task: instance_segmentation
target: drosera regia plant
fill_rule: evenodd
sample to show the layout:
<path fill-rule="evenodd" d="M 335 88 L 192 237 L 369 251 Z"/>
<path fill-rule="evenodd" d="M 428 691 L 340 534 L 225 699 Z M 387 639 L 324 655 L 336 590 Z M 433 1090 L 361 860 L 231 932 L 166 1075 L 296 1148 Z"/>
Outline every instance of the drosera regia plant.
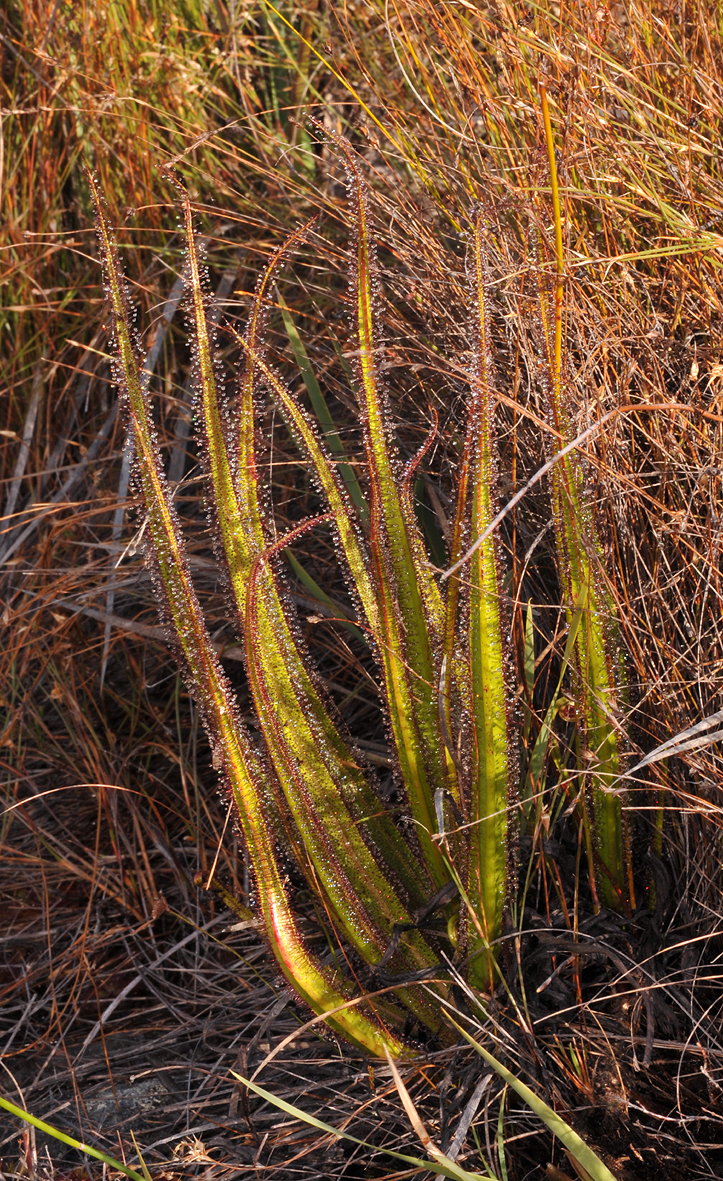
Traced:
<path fill-rule="evenodd" d="M 280 969 L 299 997 L 336 1032 L 369 1055 L 398 1057 L 411 1049 L 404 1028 L 423 1027 L 444 1041 L 454 1035 L 444 1017 L 444 965 L 451 962 L 474 990 L 490 993 L 501 980 L 498 952 L 513 881 L 510 847 L 515 826 L 535 822 L 518 782 L 501 562 L 495 530 L 497 467 L 486 264 L 488 229 L 481 211 L 470 217 L 468 260 L 471 348 L 466 439 L 459 464 L 447 576 L 430 564 L 414 511 L 412 489 L 420 454 L 404 467 L 394 444 L 392 416 L 382 374 L 375 252 L 369 225 L 370 198 L 354 149 L 344 137 L 327 131 L 346 167 L 355 232 L 351 253 L 354 389 L 366 459 L 366 483 L 361 497 L 353 472 L 325 443 L 324 434 L 268 362 L 264 331 L 269 291 L 286 252 L 305 236 L 302 228 L 276 254 L 260 279 L 246 331 L 239 336 L 240 372 L 233 422 L 225 415 L 204 276 L 199 260 L 190 197 L 180 184 L 187 243 L 186 279 L 193 320 L 198 429 L 219 556 L 225 567 L 260 738 L 247 730 L 214 650 L 191 577 L 178 518 L 162 467 L 126 286 L 102 196 L 90 176 L 115 329 L 116 373 L 137 447 L 137 483 L 147 512 L 149 553 L 164 617 L 199 705 L 217 766 L 243 836 L 253 872 L 257 915 Z M 403 830 L 370 783 L 352 741 L 342 732 L 289 614 L 278 558 L 301 534 L 323 523 L 335 532 L 362 627 L 378 659 L 398 778 L 413 825 Z M 589 811 L 584 786 L 579 806 L 591 860 L 605 903 L 624 911 L 630 904 L 619 800 L 609 789 L 621 763 L 611 705 L 610 645 L 592 571 L 598 544 L 584 510 L 579 463 L 571 450 L 557 466 L 553 494 L 570 632 L 569 659 L 579 700 L 581 783 L 592 782 Z M 262 492 L 255 442 L 257 401 L 262 388 L 272 396 L 327 502 L 325 513 L 276 538 Z M 351 948 L 378 975 L 379 993 L 361 997 L 352 975 L 313 951 L 294 913 L 285 867 L 290 856 L 321 903 L 339 946 Z M 567 445 L 562 354 L 562 277 L 550 301 L 540 288 L 556 447 Z M 538 738 L 538 764 L 550 726 Z M 589 776 L 590 747 L 597 770 Z"/>
<path fill-rule="evenodd" d="M 618 647 L 616 609 L 602 577 L 601 547 L 585 497 L 583 471 L 574 450 L 557 462 L 552 474 L 552 504 L 558 553 L 570 625 L 576 627 L 576 694 L 581 720 L 578 738 L 580 761 L 587 760 L 590 789 L 580 793 L 592 888 L 598 882 L 600 898 L 609 908 L 630 913 L 635 901 L 621 784 L 624 758 L 624 735 L 618 718 L 626 697 L 626 670 Z M 555 284 L 551 300 L 541 290 L 540 307 L 548 375 L 546 383 L 553 425 L 563 446 L 573 439 L 567 406 L 563 341 L 564 294 L 564 264 L 562 216 L 554 146 L 546 89 L 541 87 L 541 103 L 550 172 L 555 240 Z M 592 808 L 592 822 L 587 809 Z"/>

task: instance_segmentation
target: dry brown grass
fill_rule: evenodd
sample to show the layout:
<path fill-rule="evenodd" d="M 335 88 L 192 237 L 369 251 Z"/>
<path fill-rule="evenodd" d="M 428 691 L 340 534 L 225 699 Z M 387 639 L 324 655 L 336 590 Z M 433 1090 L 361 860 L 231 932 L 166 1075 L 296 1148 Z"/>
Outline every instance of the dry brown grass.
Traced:
<path fill-rule="evenodd" d="M 105 307 L 81 162 L 94 164 L 108 197 L 149 346 L 163 328 L 154 381 L 161 437 L 174 464 L 200 590 L 236 685 L 244 676 L 226 628 L 188 432 L 188 350 L 180 311 L 163 325 L 182 260 L 173 195 L 156 168 L 178 154 L 202 216 L 211 275 L 224 315 L 242 320 L 261 263 L 300 216 L 321 209 L 319 231 L 289 272 L 285 292 L 348 447 L 357 445 L 353 415 L 330 329 L 344 348 L 344 182 L 329 151 L 288 118 L 318 103 L 364 152 L 374 190 L 385 280 L 388 357 L 403 450 L 412 454 L 436 410 L 441 430 L 425 475 L 430 506 L 444 510 L 459 435 L 464 341 L 464 219 L 472 200 L 485 202 L 494 221 L 495 357 L 503 409 L 503 497 L 520 487 L 543 459 L 528 423 L 541 414 L 534 287 L 546 262 L 535 258 L 529 226 L 547 228 L 536 84 L 549 81 L 566 203 L 568 364 L 573 415 L 582 428 L 615 407 L 630 406 L 590 444 L 589 493 L 609 546 L 605 569 L 618 601 L 631 682 L 630 737 L 641 753 L 721 707 L 720 512 L 723 441 L 721 314 L 723 48 L 719 9 L 710 3 L 471 7 L 410 0 L 383 5 L 294 5 L 286 14 L 325 60 L 319 63 L 263 5 L 170 6 L 8 4 L 1 17 L 3 272 L 3 594 L 0 879 L 3 1088 L 14 1100 L 118 1154 L 134 1129 L 152 1167 L 178 1147 L 175 1171 L 280 1177 L 383 1176 L 385 1167 L 345 1156 L 233 1090 L 228 1068 L 257 1066 L 269 1044 L 296 1027 L 293 1003 L 277 995 L 255 932 L 229 933 L 225 906 L 193 883 L 210 872 L 244 899 L 244 859 L 219 804 L 199 723 L 159 633 L 152 588 L 136 544 L 142 522 L 126 508 L 123 437 L 107 360 Z M 519 849 L 522 941 L 511 945 L 507 974 L 537 1038 L 523 1043 L 514 1013 L 499 1010 L 501 1044 L 573 1120 L 624 1178 L 718 1176 L 721 1166 L 721 759 L 714 745 L 647 769 L 635 789 L 639 910 L 630 924 L 592 915 L 571 822 L 526 838 Z M 358 1107 L 357 1134 L 413 1148 L 384 1076 L 371 1092 L 362 1064 L 306 1035 L 262 1074 L 263 1083 L 336 1124 Z M 542 486 L 504 524 L 518 624 L 528 599 L 537 605 L 538 719 L 559 657 L 562 620 L 547 605 L 556 576 L 549 531 L 530 550 L 551 515 Z M 434 1055 L 412 1083 L 429 1127 L 447 1144 L 479 1080 L 478 1067 L 464 1051 Z M 372 667 L 349 634 L 326 623 L 299 584 L 303 628 L 340 703 Z M 295 520 L 315 502 L 283 431 L 274 428 L 272 493 L 278 513 Z M 540 1177 L 551 1151 L 526 1114 L 506 1106 L 509 1177 Z M 344 712 L 384 771 L 386 738 L 368 679 Z M 479 1150 L 494 1162 L 499 1090 L 493 1082 L 477 1099 Z M 318 543 L 300 556 L 332 595 L 345 596 L 333 556 Z M 291 353 L 279 318 L 271 338 L 293 380 Z M 15 1170 L 17 1129 L 7 1125 L 1 1152 Z M 573 930 L 580 931 L 587 953 L 568 962 Z M 560 760 L 572 732 L 558 733 Z"/>

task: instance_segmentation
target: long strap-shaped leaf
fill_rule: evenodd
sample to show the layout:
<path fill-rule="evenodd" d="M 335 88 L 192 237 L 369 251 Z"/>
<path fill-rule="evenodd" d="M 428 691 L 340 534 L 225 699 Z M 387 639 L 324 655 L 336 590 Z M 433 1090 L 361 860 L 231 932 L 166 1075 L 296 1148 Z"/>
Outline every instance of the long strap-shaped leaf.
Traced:
<path fill-rule="evenodd" d="M 613 718 L 620 705 L 616 682 L 625 676 L 614 651 L 615 609 L 600 576 L 602 551 L 593 521 L 583 497 L 583 473 L 577 455 L 572 451 L 556 465 L 553 474 L 552 498 L 558 548 L 567 588 L 570 615 L 573 604 L 584 604 L 584 614 L 576 639 L 586 743 L 594 759 L 592 784 L 595 841 L 604 869 L 599 883 L 602 899 L 611 909 L 628 909 L 634 900 L 621 796 L 610 789 L 619 785 L 622 766 L 619 734 Z M 560 449 L 574 437 L 564 403 L 563 323 L 564 265 L 561 213 L 554 144 L 546 91 L 540 88 L 551 181 L 556 243 L 556 277 L 552 326 L 546 298 L 542 291 L 540 303 L 550 376 L 550 398 L 553 423 L 558 433 Z"/>
<path fill-rule="evenodd" d="M 272 391 L 300 448 L 309 458 L 314 467 L 333 519 L 361 604 L 379 649 L 383 650 L 386 640 L 380 631 L 377 601 L 369 574 L 369 564 L 350 505 L 332 462 L 309 419 L 275 372 L 266 363 L 260 354 L 253 352 L 246 339 L 238 337 L 239 341 L 250 356 Z M 430 880 L 424 877 L 419 860 L 386 814 L 378 816 L 378 801 L 364 779 L 362 788 L 347 779 L 348 788 L 353 793 L 350 803 L 366 808 L 365 825 L 373 842 L 394 875 L 400 881 L 415 904 L 423 902 L 429 894 Z"/>
<path fill-rule="evenodd" d="M 426 438 L 417 452 L 405 466 L 400 488 L 400 502 L 404 519 L 414 524 L 408 534 L 416 571 L 419 576 L 419 586 L 431 635 L 435 641 L 440 641 L 444 633 L 445 604 L 428 558 L 426 547 L 414 507 L 414 490 L 416 474 L 425 456 L 432 446 L 437 436 L 438 428 L 436 415 L 433 410 L 435 421 Z"/>
<path fill-rule="evenodd" d="M 472 710 L 475 746 L 471 795 L 470 860 L 468 892 L 484 935 L 483 948 L 472 963 L 471 979 L 486 988 L 493 983 L 493 967 L 485 948 L 500 936 L 507 885 L 508 837 L 508 812 L 511 791 L 507 725 L 507 693 L 505 681 L 505 656 L 500 608 L 501 595 L 495 534 L 491 536 L 474 552 L 470 564 L 469 634 Z M 479 537 L 494 518 L 494 493 L 496 478 L 488 332 L 487 290 L 483 219 L 481 214 L 475 220 L 472 244 L 473 284 L 475 316 L 474 342 L 477 354 L 476 369 L 472 382 L 473 426 L 471 496 L 471 536 Z"/>
<path fill-rule="evenodd" d="M 459 766 L 452 733 L 451 714 L 451 693 L 453 680 L 463 693 L 468 681 L 463 660 L 460 660 L 454 633 L 457 603 L 455 599 L 449 612 L 449 594 L 447 602 L 443 601 L 438 585 L 432 577 L 422 537 L 418 529 L 413 529 L 409 536 L 416 569 L 426 574 L 420 585 L 427 616 L 436 645 L 443 647 L 443 657 L 437 680 L 437 709 L 442 732 L 449 793 L 456 802 L 461 800 Z M 414 518 L 413 493 L 415 474 L 424 456 L 435 440 L 438 427 L 435 413 L 435 422 L 422 446 L 405 468 L 401 489 L 401 502 L 405 519 Z M 438 823 L 444 812 L 443 793 L 435 796 Z M 459 585 L 458 578 L 453 586 L 457 592 Z M 453 845 L 460 845 L 460 840 L 455 838 Z M 448 843 L 449 853 L 453 852 Z"/>
<path fill-rule="evenodd" d="M 269 660 L 261 610 L 261 574 L 268 561 L 317 521 L 303 523 L 257 558 L 249 577 L 245 637 L 249 679 L 261 727 L 297 827 L 313 861 L 314 870 L 328 900 L 352 945 L 369 964 L 378 964 L 385 956 L 393 934 L 389 920 L 390 901 L 397 911 L 397 922 L 409 928 L 388 961 L 389 970 L 401 974 L 428 969 L 435 963 L 435 955 L 393 893 L 388 876 L 372 855 L 339 799 L 330 793 L 324 796 L 318 788 L 325 772 L 319 756 L 326 736 L 310 729 L 308 747 L 299 751 L 299 743 L 290 741 L 289 731 L 298 725 L 298 701 L 280 701 L 276 695 L 284 680 L 276 674 L 273 661 Z M 430 1029 L 439 1026 L 438 1010 L 420 989 L 400 988 L 397 997 Z"/>
<path fill-rule="evenodd" d="M 236 496 L 219 404 L 212 341 L 207 321 L 188 195 L 185 200 L 190 282 L 196 325 L 196 359 L 203 412 L 200 420 L 223 549 L 249 653 L 253 654 L 251 685 L 264 736 L 285 796 L 313 867 L 348 938 L 374 962 L 383 956 L 395 923 L 409 923 L 410 915 L 389 880 L 385 880 L 376 850 L 365 841 L 366 830 L 381 851 L 394 851 L 391 872 L 415 888 L 413 900 L 418 905 L 423 878 L 409 869 L 409 854 L 390 818 L 386 815 L 321 700 L 284 612 L 270 564 L 257 561 L 265 548 L 253 446 L 254 424 L 253 387 L 259 361 L 256 351 L 264 318 L 261 305 L 272 274 L 268 269 L 257 291 L 246 336 L 246 363 L 240 390 L 241 434 Z M 424 966 L 413 957 L 399 969 L 412 972 L 435 961 L 428 947 Z M 354 867 L 356 890 L 342 869 L 344 860 Z M 253 624 L 249 623 L 249 594 L 254 585 Z M 332 858 L 331 851 L 340 834 L 345 838 Z M 277 252 L 272 265 L 277 266 L 282 252 Z M 288 245 L 303 235 L 301 230 Z"/>
<path fill-rule="evenodd" d="M 305 946 L 291 912 L 275 850 L 273 795 L 267 774 L 239 720 L 233 694 L 215 654 L 192 583 L 179 525 L 161 468 L 143 376 L 140 371 L 128 314 L 128 300 L 107 217 L 94 178 L 88 175 L 97 210 L 99 238 L 110 291 L 118 352 L 117 377 L 125 396 L 136 439 L 140 483 L 147 508 L 153 556 L 166 603 L 213 746 L 215 763 L 224 773 L 232 793 L 256 878 L 259 903 L 268 937 L 281 970 L 305 1002 L 318 1014 L 344 1004 L 349 995 L 334 972 L 324 968 Z M 399 1039 L 356 1005 L 337 1012 L 328 1024 L 370 1054 L 381 1055 L 385 1046 L 398 1055 L 405 1049 Z"/>
<path fill-rule="evenodd" d="M 263 343 L 269 308 L 269 291 L 285 256 L 298 244 L 305 239 L 316 217 L 295 231 L 275 252 L 258 282 L 243 340 L 247 346 L 239 386 L 237 435 L 238 461 L 238 515 L 250 540 L 239 556 L 241 571 L 236 602 L 241 605 L 245 578 L 255 556 L 264 549 L 265 544 L 258 490 L 258 478 L 256 470 L 256 452 L 254 395 L 258 379 L 257 358 L 262 359 L 265 352 Z M 193 230 L 187 215 L 187 235 L 193 241 Z"/>
<path fill-rule="evenodd" d="M 343 137 L 314 124 L 333 139 L 344 155 L 350 182 L 350 195 L 356 223 L 356 256 L 352 274 L 355 302 L 354 322 L 358 346 L 354 357 L 357 389 L 370 481 L 370 515 L 368 541 L 384 643 L 382 648 L 389 712 L 400 766 L 425 860 L 438 886 L 448 881 L 448 872 L 439 850 L 431 838 L 436 828 L 434 804 L 435 793 L 450 787 L 438 712 L 437 676 L 430 638 L 433 623 L 427 617 L 425 598 L 420 589 L 430 573 L 414 559 L 421 550 L 409 540 L 418 523 L 405 512 L 398 461 L 390 441 L 390 411 L 378 371 L 378 346 L 376 335 L 374 287 L 377 277 L 370 229 L 366 185 L 349 142 Z"/>

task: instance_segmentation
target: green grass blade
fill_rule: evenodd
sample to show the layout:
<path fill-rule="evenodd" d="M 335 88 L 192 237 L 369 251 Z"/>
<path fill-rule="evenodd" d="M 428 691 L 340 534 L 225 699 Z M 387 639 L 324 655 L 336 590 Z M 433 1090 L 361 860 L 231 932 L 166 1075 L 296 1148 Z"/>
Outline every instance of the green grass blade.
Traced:
<path fill-rule="evenodd" d="M 411 496 L 414 511 L 425 541 L 432 564 L 439 569 L 445 568 L 448 563 L 448 557 L 445 537 L 433 508 L 428 501 L 428 494 L 423 476 L 415 479 L 412 489 Z M 441 601 L 437 582 L 432 582 Z"/>
<path fill-rule="evenodd" d="M 335 612 L 341 624 L 355 639 L 366 642 L 366 638 L 358 626 L 347 618 L 347 612 L 339 603 L 334 601 L 323 589 L 310 574 L 288 547 L 284 554 L 296 577 L 315 599 Z"/>
<path fill-rule="evenodd" d="M 615 1177 L 594 1152 L 569 1125 L 543 1100 L 521 1081 L 466 1031 L 450 1015 L 449 1020 L 465 1039 L 546 1125 L 581 1166 L 588 1171 L 593 1181 L 616 1181 Z"/>
<path fill-rule="evenodd" d="M 131 1129 L 130 1133 L 133 1144 L 140 1163 L 141 1168 L 144 1181 L 153 1181 L 149 1170 L 145 1162 L 140 1149 L 136 1140 L 134 1132 Z"/>
<path fill-rule="evenodd" d="M 338 1139 L 343 1139 L 374 1152 L 380 1152 L 416 1169 L 423 1169 L 448 1178 L 452 1181 L 489 1181 L 489 1173 L 486 1178 L 481 1174 L 469 1173 L 441 1153 L 438 1159 L 426 1160 L 403 1154 L 387 1148 L 379 1147 L 338 1129 L 314 1117 L 233 1071 L 229 1072 L 244 1086 L 282 1111 L 317 1129 L 328 1133 Z"/>
<path fill-rule="evenodd" d="M 524 667 L 525 683 L 530 703 L 533 699 L 535 682 L 535 652 L 534 629 L 534 619 L 531 599 L 527 606 L 525 625 L 524 652 Z"/>
<path fill-rule="evenodd" d="M 19 1119 L 33 1126 L 45 1134 L 50 1136 L 65 1144 L 99 1160 L 113 1169 L 118 1171 L 136 1181 L 146 1181 L 145 1170 L 143 1174 L 139 1173 L 104 1153 L 84 1143 L 77 1140 L 0 1096 L 0 1106 Z"/>
<path fill-rule="evenodd" d="M 560 705 L 560 700 L 565 674 L 572 660 L 583 615 L 584 608 L 578 604 L 572 617 L 557 684 L 533 748 L 528 765 L 522 803 L 525 819 L 529 822 L 532 812 L 531 798 L 538 794 L 542 780 L 542 775 L 552 734 L 552 727 Z M 532 613 L 528 612 L 528 621 Z"/>
<path fill-rule="evenodd" d="M 424 457 L 432 446 L 436 438 L 438 429 L 435 413 L 435 421 L 425 440 L 414 457 L 406 464 L 400 490 L 400 498 L 404 519 L 414 523 L 408 534 L 416 575 L 433 644 L 437 646 L 441 641 L 444 633 L 445 607 L 439 587 L 429 563 L 424 537 L 424 532 L 415 503 L 415 488 L 417 471 Z"/>
<path fill-rule="evenodd" d="M 504 1115 L 505 1101 L 507 1092 L 505 1087 L 502 1093 L 500 1104 L 498 1119 L 497 1142 L 497 1153 L 500 1167 L 501 1181 L 509 1181 L 509 1177 L 506 1162 L 506 1158 L 504 1142 Z"/>
<path fill-rule="evenodd" d="M 283 297 L 279 292 L 278 300 L 287 334 L 308 393 L 317 420 L 325 441 L 336 462 L 337 469 L 345 485 L 352 502 L 358 510 L 363 521 L 368 518 L 368 507 L 365 500 L 354 468 L 347 462 L 345 449 L 309 360 L 305 347 L 300 337 Z"/>

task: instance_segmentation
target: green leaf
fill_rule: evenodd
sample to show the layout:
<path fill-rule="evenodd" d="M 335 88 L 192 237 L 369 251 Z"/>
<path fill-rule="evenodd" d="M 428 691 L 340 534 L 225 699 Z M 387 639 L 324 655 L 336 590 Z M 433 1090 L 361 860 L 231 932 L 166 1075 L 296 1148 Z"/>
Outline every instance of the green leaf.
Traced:
<path fill-rule="evenodd" d="M 385 669 L 387 685 L 397 666 L 391 659 L 389 634 L 382 627 L 382 618 L 370 561 L 363 538 L 337 474 L 308 417 L 278 377 L 258 354 L 253 353 L 254 362 L 272 390 L 300 447 L 308 456 L 313 465 L 330 509 L 348 565 L 372 635 L 380 651 Z M 395 875 L 403 883 L 415 905 L 421 905 L 431 892 L 426 865 L 420 865 L 417 858 L 409 855 L 409 848 L 386 816 L 375 816 L 376 823 L 369 833 Z M 237 337 L 245 350 L 251 355 L 251 348 L 243 338 Z M 374 816 L 374 810 L 367 807 L 365 814 Z M 401 693 L 406 682 L 402 679 Z"/>
<path fill-rule="evenodd" d="M 366 1052 L 378 1057 L 387 1046 L 397 1056 L 405 1051 L 404 1043 L 362 1007 L 347 1005 L 349 989 L 334 971 L 323 966 L 304 944 L 289 904 L 284 873 L 277 860 L 275 785 L 239 720 L 235 699 L 212 645 L 193 586 L 178 521 L 161 466 L 144 379 L 139 366 L 138 350 L 130 329 L 127 295 L 109 224 L 93 176 L 88 175 L 95 202 L 101 251 L 108 280 L 119 355 L 118 377 L 134 430 L 139 461 L 139 481 L 146 504 L 153 555 L 164 592 L 166 614 L 175 631 L 214 752 L 214 762 L 224 774 L 239 817 L 256 880 L 257 896 L 269 941 L 283 974 L 313 1011 L 320 1014 L 336 1009 L 328 1024 Z"/>
<path fill-rule="evenodd" d="M 376 849 L 392 854 L 393 865 L 405 865 L 405 843 L 386 814 L 325 707 L 285 613 L 269 557 L 291 541 L 267 549 L 264 539 L 257 474 L 251 453 L 239 468 L 236 493 L 222 422 L 212 343 L 207 321 L 188 196 L 184 191 L 190 279 L 197 339 L 196 352 L 203 414 L 201 421 L 217 521 L 244 634 L 250 684 L 261 729 L 289 809 L 284 813 L 288 842 L 297 848 L 300 835 L 308 864 L 301 863 L 311 880 L 319 882 L 344 935 L 371 964 L 383 959 L 396 923 L 411 924 L 411 917 L 385 873 Z M 267 367 L 250 343 L 258 341 L 265 315 L 261 302 L 285 250 L 305 232 L 303 227 L 276 253 L 257 290 L 246 335 L 246 366 L 241 385 L 242 416 L 246 431 L 253 438 L 253 388 L 257 374 Z M 393 968 L 400 972 L 416 972 L 434 964 L 436 957 L 417 932 L 402 942 L 393 958 Z M 434 1020 L 428 1004 L 417 990 L 402 995 L 426 1021 Z M 417 876 L 402 868 L 402 880 L 418 882 Z"/>
<path fill-rule="evenodd" d="M 590 1174 L 592 1181 L 617 1181 L 614 1176 L 593 1151 L 570 1126 L 543 1100 L 521 1081 L 449 1015 L 449 1020 L 465 1039 L 497 1073 L 522 1099 L 560 1141 L 568 1151 Z"/>
<path fill-rule="evenodd" d="M 509 1181 L 506 1163 L 506 1157 L 504 1143 L 504 1112 L 507 1089 L 506 1086 L 502 1092 L 500 1103 L 498 1118 L 497 1141 L 497 1153 L 500 1167 L 501 1177 L 501 1181 Z"/>
<path fill-rule="evenodd" d="M 526 613 L 524 655 L 524 667 L 525 681 L 530 701 L 533 701 L 535 680 L 535 649 L 532 601 L 529 599 Z"/>
<path fill-rule="evenodd" d="M 286 683 L 268 656 L 274 640 L 265 627 L 260 611 L 259 576 L 266 562 L 310 526 L 306 522 L 258 557 L 249 575 L 245 634 L 248 676 L 259 720 L 292 816 L 314 866 L 314 871 L 346 935 L 369 964 L 381 961 L 391 940 L 395 921 L 410 928 L 389 961 L 391 970 L 404 973 L 427 969 L 435 964 L 436 956 L 412 922 L 411 916 L 393 890 L 384 870 L 363 838 L 363 832 L 345 798 L 348 788 L 331 777 L 325 756 L 326 733 L 319 735 L 306 725 L 297 700 L 290 695 Z M 400 988 L 397 995 L 429 1028 L 438 1024 L 432 1004 L 420 989 Z M 348 780 L 365 782 L 355 764 L 346 767 Z"/>
<path fill-rule="evenodd" d="M 607 873 L 600 874 L 599 887 L 603 902 L 612 909 L 629 911 L 634 904 L 630 853 L 619 786 L 622 763 L 620 735 L 614 718 L 626 696 L 624 667 L 616 655 L 616 616 L 613 602 L 605 587 L 602 571 L 602 551 L 591 513 L 585 504 L 583 472 L 575 451 L 565 455 L 553 470 L 552 497 L 558 552 L 568 596 L 568 613 L 581 603 L 585 615 L 578 632 L 576 686 L 584 728 L 581 737 L 592 757 L 592 787 L 595 844 Z M 575 437 L 568 418 L 564 374 L 563 325 L 564 271 L 562 221 L 554 141 L 545 86 L 540 90 L 551 180 L 557 275 L 551 316 L 544 293 L 540 292 L 540 309 L 550 377 L 550 405 L 560 451 Z"/>
<path fill-rule="evenodd" d="M 346 457 L 345 449 L 311 365 L 304 346 L 282 295 L 278 293 L 277 297 L 288 336 L 314 411 L 325 441 L 334 457 Z M 354 469 L 349 463 L 338 459 L 337 468 L 353 503 L 359 511 L 362 520 L 366 521 L 368 517 L 368 508 Z"/>
<path fill-rule="evenodd" d="M 507 688 L 505 680 L 506 657 L 501 616 L 501 595 L 496 538 L 493 534 L 477 547 L 470 561 L 469 651 L 475 758 L 470 835 L 469 893 L 485 938 L 482 942 L 472 934 L 472 946 L 485 948 L 496 941 L 500 933 L 507 889 L 508 813 L 511 791 L 507 727 Z M 486 267 L 483 220 L 481 214 L 475 220 L 472 244 L 477 361 L 472 386 L 472 422 L 474 431 L 471 458 L 470 494 L 471 498 L 470 530 L 473 537 L 479 537 L 494 518 L 495 474 L 493 407 L 490 385 Z M 494 987 L 494 969 L 486 952 L 473 960 L 472 979 L 482 988 Z"/>
<path fill-rule="evenodd" d="M 285 556 L 297 578 L 313 597 L 330 608 L 335 612 L 344 628 L 357 639 L 366 643 L 366 638 L 358 626 L 346 618 L 346 611 L 326 593 L 287 546 Z"/>
<path fill-rule="evenodd" d="M 243 1077 L 232 1070 L 230 1073 L 244 1086 L 282 1111 L 302 1121 L 308 1125 L 331 1135 L 336 1139 L 343 1139 L 374 1152 L 378 1152 L 416 1168 L 421 1168 L 456 1181 L 488 1181 L 490 1174 L 485 1178 L 482 1174 L 471 1173 L 461 1168 L 442 1154 L 431 1160 L 424 1160 L 371 1144 L 320 1120 Z"/>
<path fill-rule="evenodd" d="M 450 790 L 459 798 L 456 780 L 449 778 L 439 720 L 436 687 L 438 673 L 432 651 L 430 634 L 434 626 L 427 613 L 427 601 L 422 588 L 431 575 L 418 559 L 425 552 L 413 511 L 400 492 L 401 476 L 399 460 L 391 441 L 391 418 L 386 394 L 379 376 L 379 350 L 374 293 L 376 269 L 366 186 L 349 141 L 312 120 L 315 126 L 331 138 L 344 156 L 351 182 L 350 195 L 356 227 L 355 260 L 351 275 L 354 297 L 355 350 L 352 358 L 369 475 L 370 511 L 368 541 L 372 575 L 378 598 L 380 651 L 384 665 L 390 719 L 402 775 L 426 865 L 439 888 L 449 880 L 444 861 L 431 838 L 436 828 L 434 797 L 437 790 Z"/>
<path fill-rule="evenodd" d="M 130 1133 L 141 1167 L 142 1173 L 145 1181 L 153 1181 L 149 1170 L 144 1160 L 133 1132 L 131 1129 Z"/>
<path fill-rule="evenodd" d="M 560 706 L 560 700 L 565 673 L 572 659 L 585 606 L 578 604 L 571 620 L 557 684 L 531 754 L 527 770 L 523 806 L 525 817 L 528 822 L 531 816 L 531 799 L 539 790 L 545 763 L 553 731 L 552 727 Z"/>
<path fill-rule="evenodd" d="M 143 1164 L 143 1174 L 139 1173 L 106 1154 L 84 1143 L 77 1140 L 0 1096 L 0 1106 L 11 1114 L 61 1142 L 99 1160 L 113 1169 L 118 1171 L 136 1181 L 150 1181 L 147 1170 Z"/>
<path fill-rule="evenodd" d="M 447 556 L 445 540 L 436 515 L 433 509 L 428 502 L 426 494 L 426 487 L 422 477 L 418 477 L 414 483 L 413 496 L 413 503 L 414 511 L 426 542 L 431 561 L 439 568 L 445 567 L 447 563 Z"/>

